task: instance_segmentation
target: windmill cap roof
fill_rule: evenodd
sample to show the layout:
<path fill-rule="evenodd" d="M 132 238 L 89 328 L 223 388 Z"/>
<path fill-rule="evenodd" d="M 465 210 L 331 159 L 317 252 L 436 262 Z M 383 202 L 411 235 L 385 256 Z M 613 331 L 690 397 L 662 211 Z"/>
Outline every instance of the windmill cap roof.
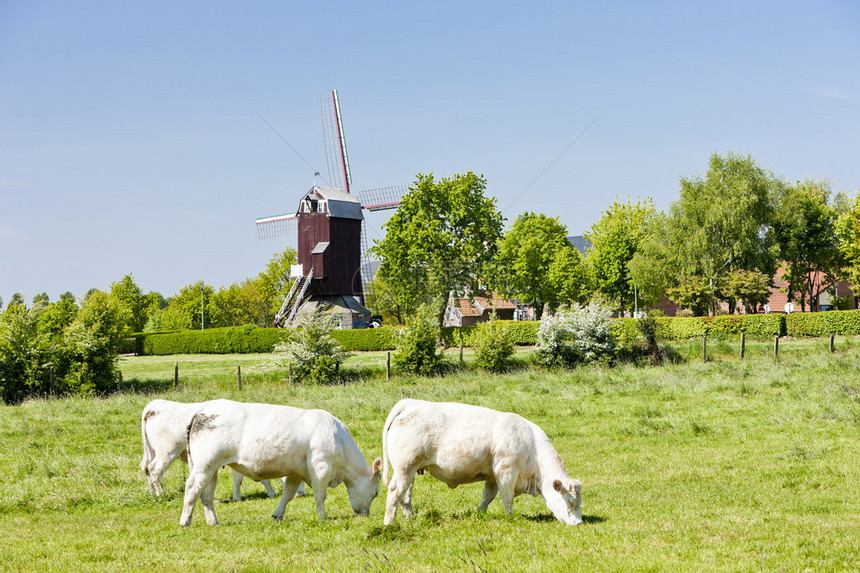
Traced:
<path fill-rule="evenodd" d="M 312 195 L 324 200 L 328 203 L 328 212 L 331 217 L 354 219 L 363 219 L 362 209 L 361 204 L 356 197 L 341 189 L 326 187 L 322 187 L 314 186 L 305 196 L 305 198 Z"/>

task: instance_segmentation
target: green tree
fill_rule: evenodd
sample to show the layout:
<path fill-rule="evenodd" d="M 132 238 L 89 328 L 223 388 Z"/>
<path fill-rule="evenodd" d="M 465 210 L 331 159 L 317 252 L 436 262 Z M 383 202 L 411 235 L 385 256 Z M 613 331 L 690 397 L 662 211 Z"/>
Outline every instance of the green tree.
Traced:
<path fill-rule="evenodd" d="M 634 205 L 628 197 L 628 203 L 620 203 L 616 197 L 612 205 L 608 208 L 585 236 L 591 241 L 592 246 L 587 255 L 587 262 L 595 289 L 622 315 L 634 306 L 634 282 L 631 277 L 630 262 L 650 235 L 652 222 L 657 214 L 651 198 L 639 199 Z"/>
<path fill-rule="evenodd" d="M 534 305 L 538 314 L 542 314 L 544 305 L 555 308 L 563 301 L 558 282 L 567 279 L 574 282 L 576 277 L 562 277 L 559 273 L 564 272 L 563 266 L 575 267 L 576 261 L 572 252 L 576 250 L 567 239 L 567 229 L 557 218 L 531 212 L 527 212 L 518 216 L 511 227 L 504 235 L 499 243 L 497 258 L 500 272 L 496 273 L 494 288 L 505 296 L 517 298 Z M 556 262 L 556 282 L 550 281 L 550 270 Z"/>
<path fill-rule="evenodd" d="M 50 304 L 39 316 L 39 331 L 51 337 L 55 337 L 60 336 L 63 332 L 75 319 L 79 308 L 74 295 L 70 292 L 66 292 L 61 295 L 59 300 L 55 303 Z"/>
<path fill-rule="evenodd" d="M 737 270 L 755 271 L 771 277 L 775 272 L 778 252 L 772 228 L 775 195 L 783 183 L 772 174 L 759 167 L 751 157 L 728 152 L 724 157 L 715 153 L 710 156 L 708 172 L 703 176 L 680 179 L 680 198 L 671 205 L 669 212 L 642 247 L 642 256 L 631 268 L 637 284 L 648 281 L 650 288 L 661 281 L 667 286 L 667 293 L 675 293 L 674 301 L 682 305 L 691 304 L 701 312 L 702 287 L 708 292 L 707 308 L 714 312 L 718 298 L 726 300 L 732 310 L 735 301 L 718 289 Z M 656 276 L 659 272 L 663 276 L 659 281 Z M 653 271 L 647 271 L 649 264 Z"/>
<path fill-rule="evenodd" d="M 839 272 L 844 262 L 836 230 L 837 210 L 828 181 L 807 179 L 803 182 L 798 181 L 794 186 L 785 186 L 778 194 L 773 226 L 781 260 L 786 270 L 782 278 L 788 282 L 786 290 L 790 301 L 798 295 L 802 310 L 817 310 L 818 296 L 833 285 L 838 278 Z"/>
<path fill-rule="evenodd" d="M 128 310 L 131 318 L 129 326 L 133 332 L 142 332 L 148 318 L 148 313 L 150 306 L 140 287 L 136 283 L 132 274 L 127 274 L 118 281 L 111 284 L 110 290 L 110 294 Z"/>
<path fill-rule="evenodd" d="M 297 251 L 289 246 L 284 251 L 274 254 L 267 264 L 265 270 L 258 275 L 255 280 L 261 301 L 267 305 L 268 311 L 264 326 L 271 326 L 272 323 L 284 300 L 289 293 L 292 283 L 290 279 L 291 272 L 291 266 L 297 264 Z"/>
<path fill-rule="evenodd" d="M 725 282 L 721 289 L 727 298 L 734 300 L 740 300 L 748 314 L 754 314 L 758 306 L 764 304 L 768 301 L 773 280 L 771 276 L 766 275 L 757 271 L 737 270 L 727 277 Z"/>
<path fill-rule="evenodd" d="M 200 329 L 208 320 L 205 313 L 206 303 L 213 296 L 214 288 L 205 284 L 202 280 L 182 287 L 177 295 L 168 299 L 166 308 L 162 313 L 161 320 L 163 329 L 170 330 L 176 330 L 181 324 L 183 328 Z"/>
<path fill-rule="evenodd" d="M 437 320 L 441 324 L 449 293 L 461 291 L 474 280 L 476 271 L 494 258 L 497 241 L 501 236 L 503 218 L 496 207 L 494 199 L 485 196 L 486 180 L 470 172 L 436 181 L 432 175 L 418 175 L 416 181 L 401 201 L 400 206 L 385 225 L 386 236 L 373 247 L 372 252 L 381 259 L 380 274 L 389 282 L 397 305 L 402 308 L 416 308 L 418 303 L 435 301 Z"/>
<path fill-rule="evenodd" d="M 549 268 L 547 279 L 552 288 L 556 298 L 551 306 L 554 311 L 561 306 L 570 306 L 576 304 L 582 305 L 588 302 L 593 291 L 590 274 L 586 262 L 578 250 L 573 245 L 557 250 Z"/>
<path fill-rule="evenodd" d="M 836 232 L 839 242 L 839 248 L 843 258 L 843 272 L 848 280 L 852 283 L 855 294 L 860 295 L 860 192 L 858 192 L 851 203 L 839 215 L 836 225 Z"/>

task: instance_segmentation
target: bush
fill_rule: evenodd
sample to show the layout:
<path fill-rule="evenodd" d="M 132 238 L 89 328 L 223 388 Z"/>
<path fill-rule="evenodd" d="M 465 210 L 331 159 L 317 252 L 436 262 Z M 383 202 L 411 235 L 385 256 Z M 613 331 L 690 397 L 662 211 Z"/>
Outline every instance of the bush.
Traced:
<path fill-rule="evenodd" d="M 475 348 L 476 366 L 492 372 L 501 372 L 506 370 L 508 366 L 508 360 L 513 353 L 514 349 L 509 330 L 493 316 L 490 321 L 479 324 L 473 338 L 473 344 Z"/>
<path fill-rule="evenodd" d="M 592 303 L 585 307 L 575 306 L 568 310 L 561 310 L 556 315 L 542 317 L 538 331 L 536 352 L 539 362 L 548 366 L 558 365 L 569 366 L 613 357 L 615 353 L 615 344 L 611 328 L 612 323 L 610 310 L 605 307 Z"/>
<path fill-rule="evenodd" d="M 308 379 L 321 383 L 330 383 L 336 381 L 339 375 L 339 364 L 349 356 L 331 335 L 334 328 L 333 322 L 326 317 L 314 314 L 307 314 L 299 318 L 297 328 L 291 331 L 289 342 L 276 345 L 275 352 L 283 356 L 293 368 L 293 374 L 298 381 Z"/>
<path fill-rule="evenodd" d="M 407 326 L 400 331 L 396 351 L 392 357 L 392 361 L 396 369 L 403 372 L 426 375 L 440 373 L 444 366 L 443 356 L 437 345 L 438 328 L 434 311 L 430 305 L 424 304 L 419 309 L 415 316 L 407 320 Z"/>

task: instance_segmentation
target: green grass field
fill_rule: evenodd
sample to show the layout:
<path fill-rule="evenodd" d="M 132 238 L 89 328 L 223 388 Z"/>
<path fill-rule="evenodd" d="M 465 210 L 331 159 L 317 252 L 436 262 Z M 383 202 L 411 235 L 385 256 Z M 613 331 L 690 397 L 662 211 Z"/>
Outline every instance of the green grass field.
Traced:
<path fill-rule="evenodd" d="M 852 341 L 841 341 L 831 356 L 821 340 L 783 345 L 775 361 L 770 343 L 752 344 L 742 362 L 730 344 L 709 346 L 710 361 L 702 363 L 700 342 L 680 349 L 690 362 L 653 368 L 590 367 L 557 373 L 525 368 L 504 376 L 467 372 L 432 378 L 398 377 L 385 381 L 385 353 L 350 357 L 344 370 L 357 373 L 342 385 L 287 384 L 285 373 L 266 370 L 269 355 L 229 356 L 124 357 L 120 364 L 124 377 L 123 391 L 102 399 L 34 400 L 18 406 L 0 406 L 0 568 L 8 570 L 122 570 L 126 569 L 215 570 L 543 570 L 671 571 L 850 570 L 860 568 L 860 348 Z M 166 472 L 164 498 L 152 498 L 138 469 L 141 457 L 139 412 L 155 397 L 191 402 L 219 397 L 326 409 L 346 422 L 369 462 L 381 453 L 381 426 L 391 406 L 402 397 L 465 402 L 517 412 L 543 427 L 573 476 L 583 481 L 583 526 L 568 528 L 555 520 L 540 498 L 517 497 L 512 518 L 505 515 L 498 499 L 485 515 L 477 512 L 482 484 L 450 489 L 427 475 L 417 477 L 414 494 L 415 520 L 383 527 L 384 493 L 374 502 L 370 518 L 353 517 L 343 485 L 328 492 L 328 522 L 318 522 L 312 498 L 293 499 L 281 524 L 269 518 L 276 505 L 258 484 L 245 480 L 246 502 L 216 504 L 220 527 L 206 527 L 199 505 L 190 529 L 178 527 L 186 468 L 179 461 Z M 221 471 L 216 498 L 231 498 L 230 471 Z M 180 389 L 173 392 L 173 363 L 180 366 Z M 242 365 L 243 391 L 237 391 L 236 365 Z"/>

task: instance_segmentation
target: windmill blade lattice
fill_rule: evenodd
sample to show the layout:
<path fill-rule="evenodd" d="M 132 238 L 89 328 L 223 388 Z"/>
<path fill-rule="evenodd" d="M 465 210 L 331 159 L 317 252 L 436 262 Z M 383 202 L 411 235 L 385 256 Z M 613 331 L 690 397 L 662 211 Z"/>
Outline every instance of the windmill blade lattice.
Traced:
<path fill-rule="evenodd" d="M 332 91 L 321 95 L 321 103 L 322 119 L 327 163 L 332 186 L 349 192 L 352 181 L 338 97 L 337 90 Z"/>
<path fill-rule="evenodd" d="M 297 215 L 294 213 L 255 219 L 255 223 L 257 230 L 259 239 L 267 239 L 281 237 L 289 237 L 297 235 Z"/>
<path fill-rule="evenodd" d="M 403 195 L 408 191 L 408 186 L 402 185 L 367 190 L 355 193 L 361 204 L 363 209 L 370 211 L 377 211 L 397 208 Z"/>

